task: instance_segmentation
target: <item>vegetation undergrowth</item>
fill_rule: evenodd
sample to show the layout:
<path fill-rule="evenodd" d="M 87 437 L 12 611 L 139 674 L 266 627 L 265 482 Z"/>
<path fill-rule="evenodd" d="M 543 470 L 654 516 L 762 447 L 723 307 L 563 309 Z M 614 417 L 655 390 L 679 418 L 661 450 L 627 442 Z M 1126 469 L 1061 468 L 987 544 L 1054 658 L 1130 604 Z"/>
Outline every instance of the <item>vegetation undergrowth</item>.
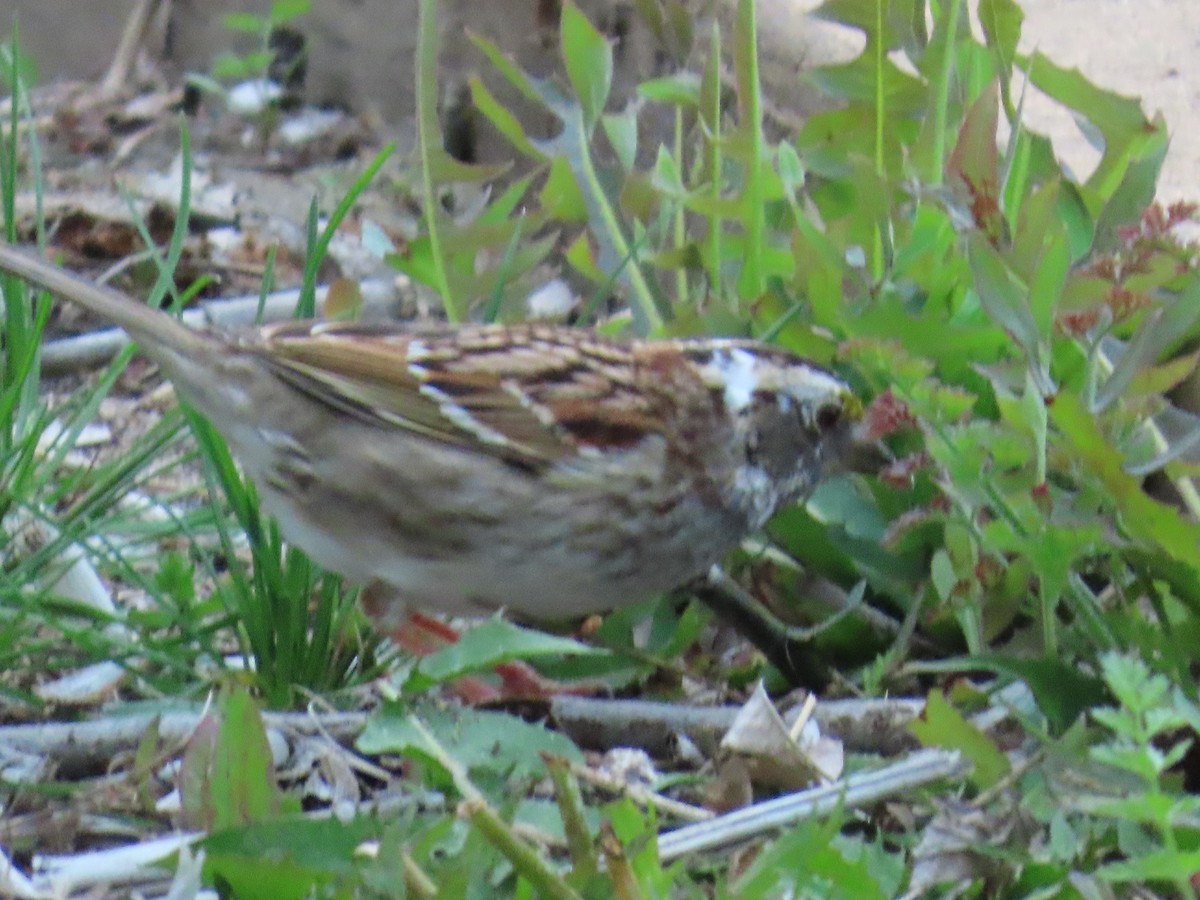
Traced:
<path fill-rule="evenodd" d="M 1200 528 L 1192 468 L 1200 423 L 1187 401 L 1200 325 L 1196 249 L 1178 237 L 1194 208 L 1153 206 L 1155 182 L 1168 143 L 1165 122 L 1147 119 L 1136 102 L 1105 92 L 1039 53 L 1019 53 L 1021 9 L 1007 0 L 983 0 L 976 9 L 983 40 L 975 39 L 965 3 L 824 4 L 816 14 L 860 30 L 867 40 L 856 59 L 810 73 L 833 107 L 809 116 L 800 129 L 769 140 L 757 74 L 754 3 L 738 3 L 733 35 L 692 34 L 673 4 L 643 4 L 650 27 L 697 65 L 640 85 L 643 121 L 675 122 L 675 140 L 641 148 L 631 108 L 608 107 L 613 48 L 572 4 L 564 4 L 560 37 L 571 96 L 557 82 L 522 73 L 482 35 L 472 38 L 517 95 L 553 114 L 562 126 L 553 138 L 532 137 L 482 77 L 470 80 L 473 105 L 524 160 L 503 192 L 472 221 L 451 221 L 425 190 L 431 240 L 410 244 L 396 264 L 437 289 L 461 319 L 468 299 L 489 296 L 501 280 L 519 297 L 522 272 L 480 265 L 519 235 L 555 234 L 573 276 L 604 293 L 617 281 L 630 309 L 626 327 L 636 334 L 729 333 L 766 337 L 837 370 L 875 403 L 870 412 L 898 458 L 879 478 L 841 477 L 771 524 L 771 553 L 744 557 L 743 572 L 810 618 L 829 615 L 804 597 L 818 582 L 894 618 L 894 632 L 852 610 L 812 638 L 810 652 L 835 659 L 844 680 L 870 693 L 919 689 L 958 671 L 1024 680 L 1037 702 L 1032 725 L 1049 753 L 1080 739 L 1081 715 L 1116 688 L 1117 659 L 1138 659 L 1193 701 L 1196 692 L 1187 645 L 1197 623 Z M 1129 854 L 1128 833 L 1042 806 L 1034 816 L 1041 828 L 1068 826 L 1072 837 L 992 876 L 1017 892 L 1061 886 L 1110 854 Z M 1103 154 L 1084 181 L 1063 172 L 1048 140 L 1023 126 L 1023 94 L 1036 88 L 1088 123 Z M 1099 868 L 1098 878 L 1157 880 L 1185 894 L 1195 830 L 1182 816 L 1146 815 L 1142 864 Z M 967 749 L 968 738 L 946 723 L 921 739 Z M 1033 770 L 1017 789 L 1059 790 L 1043 769 Z M 1006 764 L 978 783 L 984 791 L 1013 776 Z M 426 171 L 441 157 L 434 139 L 422 135 Z M 719 65 L 725 39 L 732 41 L 730 76 Z M 1157 757 L 1144 730 L 1139 751 Z"/>
<path fill-rule="evenodd" d="M 102 461 L 73 459 L 82 433 L 134 354 L 125 348 L 92 385 L 47 409 L 38 394 L 41 335 L 51 307 L 44 297 L 31 305 L 18 281 L 6 280 L 4 410 L 7 415 L 1 514 L 9 545 L 21 548 L 6 560 L 3 589 L 12 613 L 6 645 L 13 661 L 24 659 L 37 647 L 51 669 L 66 670 L 103 661 L 125 667 L 152 696 L 179 696 L 204 688 L 196 679 L 197 666 L 209 669 L 224 656 L 240 655 L 259 695 L 272 707 L 292 707 L 302 698 L 370 680 L 382 671 L 381 638 L 365 625 L 355 603 L 356 593 L 282 542 L 276 525 L 260 510 L 255 490 L 238 471 L 223 441 L 206 421 L 187 410 L 170 412 L 118 458 Z M 298 305 L 300 314 L 313 315 L 318 262 L 347 213 L 392 151 L 385 147 L 362 172 L 320 230 L 315 202 L 306 223 L 309 249 Z M 186 127 L 181 139 L 182 189 L 172 235 L 162 254 L 152 251 L 148 304 L 158 305 L 175 290 L 175 274 L 189 227 L 191 154 Z M 170 476 L 199 456 L 211 502 L 202 505 L 187 497 L 153 498 L 144 485 Z M 90 572 L 89 558 L 153 598 L 151 606 L 120 615 Z M 17 192 L 18 140 L 3 141 L 4 165 L 0 191 L 6 203 L 7 240 L 17 242 L 14 200 Z M 148 574 L 145 563 L 159 541 L 181 535 L 193 544 L 192 554 L 169 554 Z M 18 54 L 9 67 L 16 98 L 24 96 Z M 36 136 L 29 137 L 28 170 L 40 179 Z M 68 647 L 56 647 L 36 632 L 48 626 L 68 640 Z M 17 134 L 28 103 L 13 103 L 10 135 Z M 133 212 L 133 222 L 147 248 L 156 246 L 145 223 Z M 197 599 L 196 582 L 203 577 L 215 584 L 211 598 Z M 182 306 L 201 285 L 196 284 L 173 301 Z M 17 687 L 14 695 L 36 705 L 36 698 Z M 184 419 L 189 419 L 195 446 L 189 446 Z M 241 561 L 242 546 L 247 547 L 252 566 Z"/>
<path fill-rule="evenodd" d="M 961 751 L 972 771 L 951 797 L 926 789 L 908 798 L 904 817 L 846 812 L 787 830 L 750 862 L 663 865 L 655 849 L 660 821 L 625 800 L 586 808 L 562 768 L 580 752 L 560 736 L 496 712 L 453 717 L 437 709 L 388 704 L 357 742 L 363 754 L 404 754 L 424 785 L 460 802 L 457 815 L 415 806 L 386 821 L 362 816 L 348 824 L 280 817 L 295 805 L 272 790 L 261 724 L 235 689 L 221 700 L 225 723 L 194 746 L 186 804 L 194 825 L 208 827 L 206 877 L 239 896 L 254 896 L 269 858 L 295 861 L 272 869 L 274 896 L 304 896 L 315 884 L 365 895 L 464 893 L 500 887 L 509 895 L 870 896 L 958 890 L 972 896 L 1110 896 L 1131 885 L 1189 897 L 1200 863 L 1190 747 L 1199 722 L 1192 647 L 1200 618 L 1200 497 L 1193 482 L 1200 427 L 1192 383 L 1200 340 L 1200 281 L 1195 248 L 1180 238 L 1195 209 L 1153 205 L 1156 178 L 1167 148 L 1166 124 L 1039 54 L 1018 52 L 1022 15 L 1013 0 L 979 0 L 976 37 L 965 1 L 826 2 L 816 14 L 861 31 L 866 44 L 853 60 L 808 73 L 831 104 L 793 130 L 769 119 L 758 74 L 755 3 L 739 0 L 732 33 L 695 32 L 680 2 L 637 3 L 672 70 L 640 86 L 635 105 L 612 101 L 613 44 L 568 0 L 559 31 L 566 81 L 527 75 L 482 35 L 473 39 L 513 95 L 553 116 L 561 127 L 551 138 L 531 135 L 488 78 L 470 80 L 472 107 L 514 147 L 511 167 L 467 166 L 446 153 L 438 117 L 436 0 L 423 0 L 418 60 L 418 177 L 425 231 L 389 257 L 396 267 L 439 292 L 450 320 L 522 318 L 535 269 L 557 251 L 589 295 L 576 317 L 616 334 L 743 334 L 772 340 L 837 371 L 859 390 L 896 460 L 879 475 L 840 475 L 772 523 L 766 541 L 735 559 L 733 573 L 809 629 L 808 650 L 838 670 L 837 688 L 863 695 L 928 693 L 916 740 Z M 5 331 L 5 471 L 33 471 L 31 437 L 47 420 L 30 388 L 44 306 Z M 704 613 L 661 602 L 609 617 L 599 636 L 639 657 L 678 659 L 704 625 Z M 1024 94 L 1036 88 L 1086 122 L 1102 153 L 1087 179 L 1063 171 L 1048 140 L 1022 123 Z M 1013 681 L 1029 689 L 1013 714 L 1025 738 L 1016 752 L 965 718 Z M 507 823 L 518 821 L 558 833 L 572 850 L 551 862 Z M 201 427 L 202 443 L 237 510 L 247 488 Z M 459 181 L 495 182 L 495 194 L 464 213 L 447 201 Z M 8 566 L 4 590 L 26 611 L 30 573 Z M 266 534 L 273 561 L 283 552 L 271 526 L 237 512 L 241 527 Z M 245 781 L 219 764 L 232 757 L 254 759 L 256 777 Z M 3 511 L 47 508 L 6 487 Z M 547 765 L 550 756 L 555 800 L 530 798 Z M 5 146 L 2 185 L 11 210 L 13 150 Z M 832 619 L 827 597 L 846 605 Z M 757 669 L 722 675 L 750 681 Z"/>

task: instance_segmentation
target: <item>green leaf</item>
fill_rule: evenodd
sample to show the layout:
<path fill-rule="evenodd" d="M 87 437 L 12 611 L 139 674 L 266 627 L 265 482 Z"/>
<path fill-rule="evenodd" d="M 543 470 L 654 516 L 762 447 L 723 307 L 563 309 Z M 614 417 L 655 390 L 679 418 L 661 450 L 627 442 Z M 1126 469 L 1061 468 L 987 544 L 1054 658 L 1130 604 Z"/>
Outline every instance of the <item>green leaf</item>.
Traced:
<path fill-rule="evenodd" d="M 596 29 L 572 0 L 567 0 L 562 7 L 560 25 L 561 50 L 568 77 L 582 108 L 585 128 L 590 132 L 603 111 L 610 91 L 613 72 L 612 48 L 605 36 Z"/>
<path fill-rule="evenodd" d="M 606 283 L 608 279 L 598 265 L 586 232 L 582 232 L 567 249 L 565 257 L 573 269 L 594 283 Z"/>
<path fill-rule="evenodd" d="M 817 18 L 842 24 L 865 31 L 869 43 L 881 42 L 887 50 L 895 49 L 913 34 L 913 23 L 924 18 L 924 4 L 915 0 L 891 0 L 883 4 L 878 0 L 826 0 L 810 14 Z M 882 22 L 883 30 L 879 30 L 881 7 L 883 12 Z"/>
<path fill-rule="evenodd" d="M 1047 397 L 1056 394 L 1056 387 L 1049 373 L 1047 337 L 1040 328 L 1030 308 L 1028 289 L 1012 271 L 1003 258 L 981 234 L 972 234 L 969 239 L 969 257 L 981 303 L 992 319 L 1014 338 L 1026 355 L 1030 371 L 1039 390 Z"/>
<path fill-rule="evenodd" d="M 825 479 L 813 492 L 806 505 L 809 514 L 822 523 L 839 525 L 848 537 L 860 540 L 882 542 L 889 523 L 884 521 L 873 498 L 860 480 L 844 476 Z"/>
<path fill-rule="evenodd" d="M 1025 14 L 1015 0 L 979 0 L 978 16 L 988 47 L 1009 64 L 1014 60 Z"/>
<path fill-rule="evenodd" d="M 948 602 L 951 598 L 959 579 L 949 555 L 945 550 L 939 549 L 934 554 L 930 563 L 930 578 L 939 598 L 944 602 Z"/>
<path fill-rule="evenodd" d="M 562 156 L 557 156 L 552 160 L 546 181 L 539 195 L 539 199 L 544 209 L 552 216 L 563 221 L 582 224 L 587 221 L 588 208 L 586 200 L 568 160 Z"/>
<path fill-rule="evenodd" d="M 805 823 L 792 827 L 758 854 L 751 865 L 730 887 L 727 897 L 777 897 L 781 896 L 872 899 L 895 896 L 900 885 L 897 879 L 885 890 L 872 870 L 875 857 L 864 853 L 861 845 L 841 843 L 837 837 L 838 815 L 825 821 Z M 797 860 L 804 860 L 803 865 L 797 865 Z"/>
<path fill-rule="evenodd" d="M 1076 70 L 1061 68 L 1038 51 L 1021 60 L 1031 82 L 1038 88 L 1088 121 L 1098 131 L 1103 145 L 1101 160 L 1086 183 L 1103 202 L 1107 202 L 1116 195 L 1119 186 L 1124 182 L 1134 196 L 1142 198 L 1141 207 L 1154 195 L 1145 193 L 1151 188 L 1165 148 L 1166 129 L 1160 115 L 1153 123 L 1147 119 L 1139 101 L 1098 87 Z M 1127 170 L 1134 159 L 1149 164 L 1134 175 L 1131 184 Z M 1138 204 L 1131 199 L 1123 203 L 1123 215 L 1129 214 Z"/>
<path fill-rule="evenodd" d="M 468 30 L 466 35 L 509 83 L 527 100 L 538 106 L 545 106 L 544 94 L 535 80 L 529 76 L 491 40 Z"/>
<path fill-rule="evenodd" d="M 416 116 L 421 178 L 421 195 L 424 211 L 424 223 L 428 244 L 425 256 L 427 283 L 437 291 L 450 322 L 457 322 L 465 319 L 469 299 L 453 292 L 447 270 L 448 247 L 441 232 L 440 201 L 436 189 L 436 175 L 437 161 L 446 158 L 438 115 L 438 60 L 440 49 L 440 35 L 438 21 L 438 5 L 436 0 L 420 0 L 418 12 L 418 42 L 415 67 L 416 79 Z"/>
<path fill-rule="evenodd" d="M 308 12 L 311 7 L 311 0 L 274 0 L 270 12 L 270 24 L 274 26 L 288 23 Z"/>
<path fill-rule="evenodd" d="M 690 109 L 699 107 L 701 97 L 701 84 L 699 76 L 692 72 L 680 72 L 663 78 L 653 79 L 639 84 L 637 88 L 638 95 L 648 100 Z"/>
<path fill-rule="evenodd" d="M 216 717 L 208 716 L 193 735 L 184 754 L 180 775 L 182 802 L 192 827 L 227 828 L 265 821 L 280 814 L 281 800 L 276 784 L 270 751 L 261 717 L 248 692 L 238 687 L 222 697 Z"/>
<path fill-rule="evenodd" d="M 934 690 L 929 693 L 924 711 L 921 716 L 909 725 L 909 729 L 923 745 L 958 750 L 974 764 L 970 779 L 979 788 L 986 789 L 994 785 L 1009 772 L 1010 767 L 1007 759 L 991 739 L 969 722 L 954 708 L 940 691 Z"/>
<path fill-rule="evenodd" d="M 1098 678 L 1086 674 L 1075 664 L 1067 660 L 1022 658 L 993 655 L 972 655 L 964 665 L 964 669 L 974 666 L 1006 676 L 1023 680 L 1029 687 L 1054 734 L 1062 734 L 1087 710 L 1104 702 L 1108 695 L 1103 682 Z"/>
<path fill-rule="evenodd" d="M 361 861 L 357 853 L 362 844 L 381 835 L 384 823 L 377 818 L 360 818 L 347 822 L 332 818 L 317 819 L 295 818 L 226 829 L 213 833 L 200 844 L 205 852 L 204 870 L 206 881 L 211 884 L 218 878 L 227 886 L 229 894 L 243 900 L 295 900 L 321 894 L 316 888 L 334 883 L 353 875 Z"/>
<path fill-rule="evenodd" d="M 514 216 L 525 215 L 521 208 L 523 199 L 534 179 L 533 174 L 513 180 L 496 199 L 491 202 L 479 215 L 477 221 L 481 225 L 503 226 L 502 233 L 507 234 L 511 226 L 511 220 Z"/>
<path fill-rule="evenodd" d="M 1160 881 L 1188 885 L 1200 869 L 1200 851 L 1164 848 L 1144 854 L 1134 859 L 1101 865 L 1095 872 L 1097 878 L 1115 882 L 1134 882 L 1143 884 Z"/>
<path fill-rule="evenodd" d="M 761 86 L 759 71 L 756 7 L 754 0 L 739 0 L 735 20 L 733 50 L 739 121 L 729 153 L 739 157 L 745 172 L 739 219 L 744 230 L 744 240 L 739 242 L 741 265 L 737 280 L 738 296 L 743 299 L 755 299 L 763 293 L 767 277 L 763 257 L 766 247 L 765 220 L 765 186 L 766 154 L 764 143 Z M 735 243 L 731 240 L 726 249 L 733 249 Z"/>
<path fill-rule="evenodd" d="M 266 23 L 263 18 L 248 12 L 234 12 L 226 15 L 223 19 L 223 25 L 228 30 L 246 33 L 257 34 L 263 31 Z"/>
<path fill-rule="evenodd" d="M 1085 256 L 1096 240 L 1096 224 L 1077 185 L 1068 181 L 1063 181 L 1060 186 L 1057 208 L 1059 222 L 1066 227 L 1072 260 L 1077 261 Z"/>
<path fill-rule="evenodd" d="M 1128 151 L 1114 163 L 1114 169 L 1119 169 L 1119 179 L 1096 221 L 1096 250 L 1110 250 L 1119 246 L 1118 230 L 1121 226 L 1137 222 L 1142 213 L 1155 197 L 1158 178 L 1169 146 L 1169 137 L 1164 118 L 1159 114 L 1130 144 Z M 1094 174 L 1088 181 L 1089 187 L 1098 176 Z"/>
<path fill-rule="evenodd" d="M 919 115 L 925 110 L 926 92 L 923 82 L 885 58 L 881 69 L 872 60 L 862 55 L 851 62 L 820 67 L 809 74 L 809 79 L 823 92 L 844 101 L 874 105 L 879 90 L 889 113 L 897 116 L 908 115 Z M 861 117 L 863 110 L 857 110 L 854 117 Z"/>
<path fill-rule="evenodd" d="M 1119 514 L 1122 529 L 1135 540 L 1149 548 L 1156 547 L 1183 565 L 1195 577 L 1200 569 L 1196 548 L 1200 543 L 1200 525 L 1184 518 L 1175 507 L 1158 501 L 1146 494 L 1139 482 L 1124 470 L 1120 457 L 1100 432 L 1094 420 L 1074 394 L 1063 392 L 1049 409 L 1051 420 L 1071 444 L 1080 462 L 1100 481 Z"/>
<path fill-rule="evenodd" d="M 448 753 L 471 773 L 486 772 L 504 778 L 542 775 L 544 768 L 540 754 L 547 753 L 578 762 L 582 757 L 581 752 L 562 734 L 503 713 L 473 710 L 421 709 L 420 720 Z M 355 745 L 360 752 L 371 754 L 397 753 L 435 762 L 424 737 L 414 725 L 412 711 L 399 705 L 385 705 L 368 723 Z M 441 773 L 447 780 L 450 773 Z"/>
<path fill-rule="evenodd" d="M 261 72 L 271 61 L 271 54 L 263 52 L 240 56 L 230 53 L 221 53 L 214 60 L 211 69 L 213 78 L 222 81 L 236 81 L 251 77 Z"/>
<path fill-rule="evenodd" d="M 965 193 L 974 224 L 985 233 L 993 243 L 998 244 L 1007 239 L 1007 227 L 1001 209 L 999 155 L 996 143 L 999 109 L 999 93 L 997 84 L 992 84 L 983 91 L 968 111 L 959 132 L 957 142 L 946 163 L 946 181 L 953 187 Z"/>
<path fill-rule="evenodd" d="M 541 656 L 576 655 L 580 656 L 605 655 L 607 651 L 567 639 L 520 627 L 502 619 L 491 618 L 465 631 L 457 642 L 421 660 L 410 675 L 404 689 L 416 692 L 469 673 L 488 669 L 500 664 L 520 659 L 532 659 Z"/>
<path fill-rule="evenodd" d="M 652 178 L 652 184 L 656 190 L 671 198 L 681 198 L 685 196 L 686 190 L 675 158 L 666 147 L 660 145 L 656 159 L 654 171 Z"/>
<path fill-rule="evenodd" d="M 634 168 L 637 154 L 638 132 L 637 109 L 631 105 L 621 113 L 601 115 L 601 123 L 604 133 L 613 149 L 624 172 L 631 172 Z"/>
<path fill-rule="evenodd" d="M 480 78 L 473 77 L 468 81 L 473 105 L 519 152 L 536 160 L 545 160 L 545 155 L 533 143 L 526 134 L 523 126 L 516 116 L 498 101 Z"/>
<path fill-rule="evenodd" d="M 1112 371 L 1098 392 L 1092 404 L 1092 411 L 1097 412 L 1106 409 L 1124 393 L 1137 373 L 1148 367 L 1158 359 L 1165 348 L 1189 332 L 1200 316 L 1200 285 L 1194 283 L 1188 292 L 1189 302 L 1172 302 L 1146 315 L 1126 345 L 1113 341 L 1105 346 L 1121 352 L 1109 354 Z"/>

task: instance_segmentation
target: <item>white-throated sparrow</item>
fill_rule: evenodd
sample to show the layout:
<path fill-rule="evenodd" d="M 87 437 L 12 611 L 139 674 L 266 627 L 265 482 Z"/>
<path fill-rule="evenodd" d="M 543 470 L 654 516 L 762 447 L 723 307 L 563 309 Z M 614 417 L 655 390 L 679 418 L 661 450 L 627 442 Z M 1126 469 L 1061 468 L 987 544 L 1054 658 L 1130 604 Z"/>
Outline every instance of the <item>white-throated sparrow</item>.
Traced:
<path fill-rule="evenodd" d="M 167 314 L 90 283 L 14 248 L 0 244 L 0 268 L 81 305 L 123 327 L 193 405 L 222 432 L 287 537 L 325 567 L 375 588 L 375 615 L 396 626 L 405 607 L 460 613 L 486 612 L 502 605 L 532 618 L 563 617 L 630 604 L 701 574 L 781 507 L 812 490 L 826 464 L 857 438 L 861 408 L 842 381 L 786 351 L 746 339 L 610 341 L 586 330 L 546 325 L 492 326 L 388 325 L 294 321 L 226 335 L 189 329 Z"/>

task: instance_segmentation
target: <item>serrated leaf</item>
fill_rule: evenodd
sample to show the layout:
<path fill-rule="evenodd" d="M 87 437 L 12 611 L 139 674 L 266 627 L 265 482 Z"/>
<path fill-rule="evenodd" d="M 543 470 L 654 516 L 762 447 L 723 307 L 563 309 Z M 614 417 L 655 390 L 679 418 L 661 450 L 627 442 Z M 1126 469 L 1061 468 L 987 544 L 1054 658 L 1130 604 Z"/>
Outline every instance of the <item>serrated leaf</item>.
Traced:
<path fill-rule="evenodd" d="M 1161 116 L 1148 120 L 1139 101 L 1098 87 L 1077 70 L 1060 67 L 1038 51 L 1020 61 L 1031 82 L 1052 98 L 1075 112 L 1098 131 L 1101 160 L 1087 180 L 1087 186 L 1105 206 L 1098 230 L 1098 249 L 1108 249 L 1115 245 L 1115 230 L 1121 224 L 1134 221 L 1154 195 L 1155 181 L 1166 151 L 1167 131 Z"/>
<path fill-rule="evenodd" d="M 1132 136 L 1144 132 L 1149 123 L 1139 101 L 1102 88 L 1089 80 L 1078 69 L 1059 66 L 1039 51 L 1023 60 L 1031 80 L 1038 88 L 1063 105 L 1085 117 L 1101 131 L 1106 144 L 1119 147 L 1128 142 Z"/>
<path fill-rule="evenodd" d="M 853 851 L 864 849 L 838 840 L 836 836 L 840 816 L 833 816 L 828 821 L 808 822 L 787 829 L 783 835 L 764 849 L 730 887 L 727 895 L 737 897 L 834 897 L 873 900 L 897 895 L 903 873 L 892 870 L 885 889 L 873 867 L 879 866 L 874 854 Z M 804 860 L 804 865 L 797 865 L 796 860 Z"/>

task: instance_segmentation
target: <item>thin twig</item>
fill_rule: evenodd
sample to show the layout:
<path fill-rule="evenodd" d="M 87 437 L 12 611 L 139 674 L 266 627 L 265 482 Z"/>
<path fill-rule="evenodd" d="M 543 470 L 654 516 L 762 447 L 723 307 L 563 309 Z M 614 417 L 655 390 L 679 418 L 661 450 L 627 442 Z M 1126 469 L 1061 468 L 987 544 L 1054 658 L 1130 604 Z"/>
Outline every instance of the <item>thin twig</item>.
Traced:
<path fill-rule="evenodd" d="M 683 734 L 707 754 L 713 753 L 738 712 L 738 707 L 694 706 L 633 700 L 610 700 L 565 696 L 551 699 L 551 719 L 580 746 L 596 749 L 608 749 L 615 746 L 636 746 L 657 757 L 671 756 L 677 735 Z M 814 716 L 823 733 L 841 739 L 850 752 L 892 755 L 916 748 L 917 742 L 906 727 L 924 710 L 924 698 L 894 698 L 890 699 L 825 701 L 817 705 Z M 794 709 L 783 714 L 784 721 L 791 724 L 799 713 Z"/>
<path fill-rule="evenodd" d="M 580 779 L 610 792 L 627 797 L 644 808 L 653 808 L 685 821 L 697 822 L 711 819 L 714 815 L 708 810 L 678 801 L 637 785 L 607 776 L 587 766 L 572 761 L 569 765 L 570 771 Z"/>
<path fill-rule="evenodd" d="M 724 848 L 811 817 L 827 814 L 837 808 L 855 808 L 875 803 L 884 798 L 901 794 L 931 782 L 964 774 L 967 766 L 959 752 L 925 748 L 899 762 L 875 771 L 858 773 L 840 781 L 776 798 L 737 810 L 709 821 L 690 825 L 659 835 L 660 859 L 665 863 L 686 855 Z"/>

